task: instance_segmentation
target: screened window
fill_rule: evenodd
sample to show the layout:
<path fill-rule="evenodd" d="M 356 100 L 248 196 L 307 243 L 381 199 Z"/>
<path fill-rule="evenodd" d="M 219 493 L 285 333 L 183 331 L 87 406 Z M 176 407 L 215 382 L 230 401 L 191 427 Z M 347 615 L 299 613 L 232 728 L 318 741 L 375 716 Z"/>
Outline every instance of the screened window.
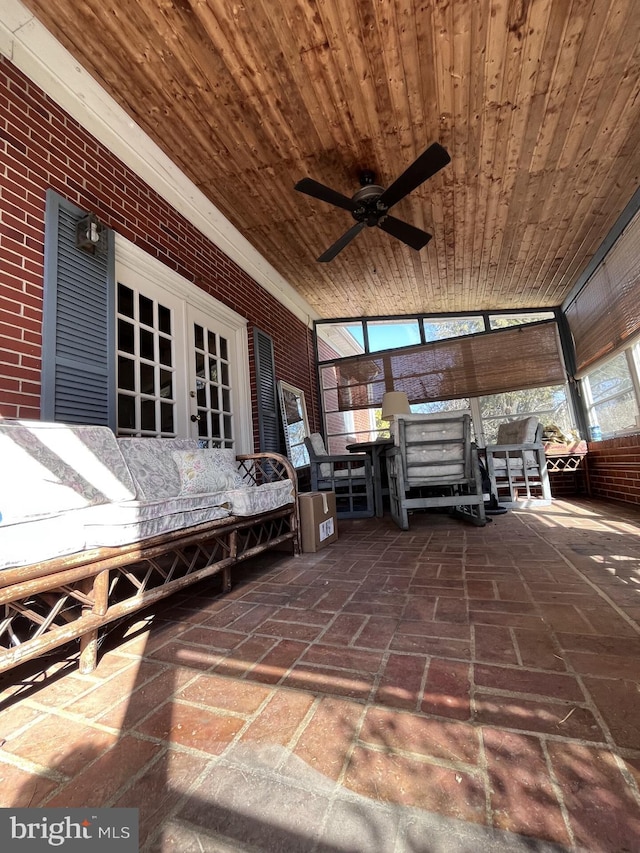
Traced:
<path fill-rule="evenodd" d="M 640 213 L 638 211 L 586 283 L 566 308 L 566 314 L 574 340 L 576 355 L 577 375 L 581 378 L 605 359 L 630 346 L 640 333 L 640 315 L 638 293 L 640 286 Z"/>
<path fill-rule="evenodd" d="M 640 413 L 638 389 L 640 389 L 640 378 L 638 368 L 640 360 L 640 343 L 619 353 L 589 373 L 583 380 L 583 386 L 587 402 L 589 422 L 593 426 L 599 426 L 604 437 L 640 429 Z"/>
<path fill-rule="evenodd" d="M 420 343 L 420 329 L 417 319 L 402 321 L 371 321 L 366 324 L 370 352 L 408 346 Z"/>
<path fill-rule="evenodd" d="M 554 311 L 528 310 L 497 314 L 478 312 L 461 315 L 422 315 L 388 318 L 357 318 L 351 321 L 317 322 L 319 375 L 326 436 L 331 452 L 340 453 L 350 442 L 375 440 L 389 435 L 389 424 L 380 418 L 382 400 L 387 390 L 405 391 L 415 414 L 471 409 L 477 442 L 481 445 L 494 439 L 500 419 L 522 414 L 538 414 L 543 424 L 552 423 L 568 431 L 574 428 L 565 393 L 566 375 Z"/>
<path fill-rule="evenodd" d="M 483 332 L 485 329 L 484 319 L 480 316 L 475 316 L 471 317 L 462 317 L 443 319 L 428 318 L 423 320 L 424 333 L 426 342 L 435 341 Z"/>
<path fill-rule="evenodd" d="M 538 322 L 555 318 L 553 312 L 539 312 L 535 313 L 526 313 L 504 314 L 491 315 L 489 319 L 491 329 L 495 329 L 504 328 L 512 326 Z"/>
<path fill-rule="evenodd" d="M 484 443 L 485 444 L 495 443 L 500 423 L 535 415 L 543 426 L 557 426 L 564 434 L 571 435 L 574 425 L 564 384 L 537 388 L 513 391 L 478 398 Z"/>

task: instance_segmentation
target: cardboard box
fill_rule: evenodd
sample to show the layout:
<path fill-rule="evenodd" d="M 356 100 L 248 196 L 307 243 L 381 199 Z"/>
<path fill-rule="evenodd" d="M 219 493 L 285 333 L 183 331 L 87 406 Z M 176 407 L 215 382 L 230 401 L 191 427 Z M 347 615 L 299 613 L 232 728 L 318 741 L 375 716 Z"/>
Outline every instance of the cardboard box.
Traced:
<path fill-rule="evenodd" d="M 336 497 L 333 491 L 299 493 L 299 502 L 302 548 L 303 552 L 315 552 L 337 540 L 338 534 L 336 512 Z"/>

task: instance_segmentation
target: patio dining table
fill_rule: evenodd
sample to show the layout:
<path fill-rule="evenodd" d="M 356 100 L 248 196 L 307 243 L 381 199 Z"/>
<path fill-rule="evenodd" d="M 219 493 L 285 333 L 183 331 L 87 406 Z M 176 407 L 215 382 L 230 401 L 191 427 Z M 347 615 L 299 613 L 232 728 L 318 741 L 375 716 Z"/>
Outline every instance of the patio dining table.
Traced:
<path fill-rule="evenodd" d="M 374 504 L 376 517 L 382 517 L 384 513 L 384 507 L 383 500 L 384 492 L 383 479 L 384 455 L 387 449 L 393 446 L 393 438 L 382 438 L 373 441 L 353 443 L 345 446 L 348 452 L 366 452 L 371 456 L 373 477 L 374 495 Z"/>

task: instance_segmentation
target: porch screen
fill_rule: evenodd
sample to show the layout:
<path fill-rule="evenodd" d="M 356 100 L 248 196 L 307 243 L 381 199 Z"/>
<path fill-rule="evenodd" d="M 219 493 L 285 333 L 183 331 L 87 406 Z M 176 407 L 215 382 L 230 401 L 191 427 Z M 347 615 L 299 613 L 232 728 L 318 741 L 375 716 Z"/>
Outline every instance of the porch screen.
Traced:
<path fill-rule="evenodd" d="M 638 211 L 606 256 L 566 310 L 566 314 L 574 341 L 576 355 L 577 377 L 582 376 L 598 361 L 629 345 L 634 337 L 640 334 L 640 213 Z"/>
<path fill-rule="evenodd" d="M 326 412 L 380 407 L 386 390 L 405 391 L 411 403 L 482 396 L 561 383 L 566 379 L 560 344 L 555 320 L 541 323 L 515 326 L 484 334 L 447 340 L 342 359 L 320 366 Z"/>

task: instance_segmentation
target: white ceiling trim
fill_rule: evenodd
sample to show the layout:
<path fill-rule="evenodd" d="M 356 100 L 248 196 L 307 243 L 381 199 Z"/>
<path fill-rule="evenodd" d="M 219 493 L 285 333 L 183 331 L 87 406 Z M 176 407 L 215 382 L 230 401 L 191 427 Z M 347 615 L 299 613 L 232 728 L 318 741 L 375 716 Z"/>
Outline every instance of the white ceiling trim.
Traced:
<path fill-rule="evenodd" d="M 37 20 L 19 0 L 3 0 L 0 4 L 0 52 L 121 160 L 292 313 L 309 326 L 319 317 L 311 307 L 196 187 L 52 35 Z"/>

